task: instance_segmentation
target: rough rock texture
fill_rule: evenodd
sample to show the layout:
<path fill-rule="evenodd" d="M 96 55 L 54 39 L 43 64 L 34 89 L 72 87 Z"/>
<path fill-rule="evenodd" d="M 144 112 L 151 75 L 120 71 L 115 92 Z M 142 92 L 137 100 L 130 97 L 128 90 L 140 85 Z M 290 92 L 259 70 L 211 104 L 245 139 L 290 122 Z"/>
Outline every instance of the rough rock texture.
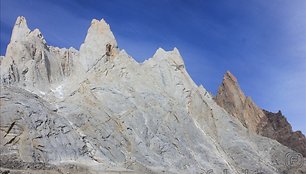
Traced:
<path fill-rule="evenodd" d="M 88 30 L 84 43 L 81 45 L 80 50 L 80 61 L 84 69 L 87 71 L 93 67 L 100 59 L 108 59 L 109 56 L 113 56 L 118 52 L 117 43 L 113 34 L 110 29 L 110 27 L 103 19 L 99 21 L 95 19 L 91 21 L 91 25 Z"/>
<path fill-rule="evenodd" d="M 227 71 L 219 88 L 216 96 L 215 99 L 216 102 L 229 113 L 235 117 L 237 117 L 239 120 L 245 127 L 254 132 L 257 132 L 257 125 L 260 123 L 261 119 L 265 117 L 265 115 L 263 111 L 254 103 L 250 97 L 246 97 L 245 95 L 240 88 L 237 79 L 228 71 Z"/>
<path fill-rule="evenodd" d="M 219 88 L 216 96 L 215 101 L 229 113 L 233 116 L 238 118 L 241 123 L 252 132 L 255 132 L 263 136 L 276 140 L 282 144 L 300 153 L 305 157 L 306 155 L 306 138 L 300 131 L 294 132 L 293 131 L 291 126 L 281 112 L 275 113 L 270 112 L 262 109 L 257 106 L 250 98 L 251 97 L 246 97 L 240 88 L 236 78 L 230 72 L 226 72 L 223 79 L 222 83 Z"/>
<path fill-rule="evenodd" d="M 1 127 L 1 170 L 26 172 L 25 166 L 30 166 L 31 173 L 44 173 L 48 172 L 61 173 L 69 172 L 90 173 L 213 173 L 221 173 L 225 170 L 229 173 L 306 173 L 305 165 L 288 166 L 286 155 L 295 152 L 275 141 L 250 132 L 235 118 L 217 104 L 203 86 L 198 86 L 192 81 L 185 68 L 184 62 L 178 50 L 166 51 L 160 48 L 151 58 L 142 63 L 138 63 L 123 50 L 119 49 L 108 25 L 104 20 L 99 21 L 93 20 L 85 40 L 79 51 L 72 51 L 50 47 L 44 42 L 44 52 L 53 56 L 47 56 L 51 66 L 47 69 L 44 61 L 35 62 L 35 66 L 28 66 L 28 72 L 32 72 L 43 79 L 27 78 L 23 80 L 13 79 L 10 73 L 16 77 L 26 64 L 22 59 L 29 60 L 36 60 L 35 54 L 30 54 L 33 49 L 24 49 L 28 44 L 38 47 L 34 39 L 27 34 L 32 32 L 25 29 L 20 29 L 20 34 L 13 31 L 12 42 L 1 64 Z M 25 21 L 24 17 L 19 17 L 13 30 L 18 26 L 20 20 Z M 8 65 L 13 65 L 11 69 L 4 69 Z M 17 170 L 12 164 L 19 166 Z M 37 165 L 38 169 L 31 167 Z M 34 67 L 40 67 L 39 71 Z"/>
<path fill-rule="evenodd" d="M 260 127 L 261 131 L 260 131 L 263 136 L 271 138 L 276 140 L 282 144 L 300 153 L 305 157 L 306 155 L 306 139 L 305 135 L 303 135 L 301 131 L 299 131 L 293 132 L 290 124 L 280 111 L 276 113 L 268 112 L 270 111 L 263 110 L 266 116 L 267 116 L 267 120 L 263 120 L 261 124 L 263 125 Z"/>
<path fill-rule="evenodd" d="M 41 91 L 46 92 L 51 83 L 60 82 L 72 73 L 73 61 L 78 56 L 78 51 L 72 48 L 68 49 L 61 49 L 56 47 L 48 46 L 44 38 L 38 29 L 31 31 L 27 26 L 26 20 L 23 16 L 18 18 L 13 29 L 11 40 L 7 48 L 5 58 L 1 62 L 1 80 L 2 84 L 8 84 L 21 86 L 29 90 L 34 89 L 38 89 Z"/>
<path fill-rule="evenodd" d="M 82 138 L 72 127 L 68 120 L 56 114 L 56 108 L 54 108 L 38 96 L 21 89 L 12 87 L 8 88 L 1 88 L 1 121 L 0 125 L 1 129 L 0 136 L 4 138 L 1 141 L 1 154 L 18 154 L 19 158 L 24 161 L 35 162 L 45 162 L 67 160 L 74 160 L 80 155 L 81 151 L 80 151 L 85 144 L 82 140 Z"/>

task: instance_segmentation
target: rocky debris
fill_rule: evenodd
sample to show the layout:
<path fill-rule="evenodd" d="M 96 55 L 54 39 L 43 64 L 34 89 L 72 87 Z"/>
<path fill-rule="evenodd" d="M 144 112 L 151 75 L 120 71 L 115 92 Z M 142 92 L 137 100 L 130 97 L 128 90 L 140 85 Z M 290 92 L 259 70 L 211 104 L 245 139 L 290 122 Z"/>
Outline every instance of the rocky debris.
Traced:
<path fill-rule="evenodd" d="M 56 170 L 57 168 L 55 165 L 43 163 L 44 162 L 26 162 L 21 160 L 15 159 L 19 157 L 12 155 L 1 155 L 0 158 L 0 164 L 1 168 L 5 169 L 8 171 L 10 171 L 10 169 L 19 170 L 28 170 L 26 169 L 35 170 Z"/>
<path fill-rule="evenodd" d="M 92 174 L 97 173 L 92 170 L 89 170 L 89 168 L 85 166 L 80 164 L 68 163 L 63 163 L 59 165 L 49 164 L 50 163 L 36 162 L 26 162 L 21 160 L 15 159 L 19 157 L 9 155 L 1 155 L 0 160 L 0 173 L 3 174 L 66 174 L 70 173 L 83 174 Z"/>
<path fill-rule="evenodd" d="M 84 173 L 209 173 L 221 173 L 225 170 L 230 173 L 240 173 L 246 170 L 250 173 L 295 173 L 299 170 L 305 173 L 305 167 L 286 167 L 286 154 L 295 152 L 271 139 L 250 133 L 236 118 L 232 117 L 214 101 L 212 96 L 207 92 L 203 86 L 197 86 L 190 77 L 185 68 L 184 62 L 178 50 L 166 51 L 160 48 L 156 52 L 153 57 L 142 63 L 138 63 L 123 50 L 117 49 L 117 44 L 108 24 L 103 20 L 93 20 L 80 51 L 55 48 L 47 45 L 42 39 L 35 45 L 37 37 L 31 40 L 27 34 L 21 34 L 13 38 L 15 45 L 11 43 L 7 53 L 1 64 L 2 75 L 0 128 L 3 139 L 0 144 L 1 156 L 11 161 L 19 161 L 23 164 L 44 164 L 51 167 L 55 166 L 54 170 L 63 172 L 67 163 L 74 164 L 75 171 L 82 173 L 81 166 L 85 168 Z M 8 74 L 13 74 L 18 78 L 23 71 L 22 54 L 25 60 L 37 60 L 36 54 L 31 54 L 32 49 L 22 49 L 28 44 L 37 46 L 44 43 L 44 52 L 54 56 L 47 56 L 51 61 L 49 68 L 42 68 L 38 71 L 29 66 L 27 72 L 49 72 L 50 80 L 46 80 L 49 73 L 39 73 L 45 79 L 40 81 L 34 78 L 26 80 L 10 80 L 7 84 Z M 242 93 L 237 102 L 243 108 L 255 107 L 251 101 L 246 99 L 248 106 L 242 106 L 245 102 Z M 251 118 L 244 124 L 249 125 L 252 120 L 251 113 L 240 118 Z M 46 67 L 44 61 L 38 61 L 36 67 Z M 12 167 L 6 162 L 4 168 L 13 171 Z M 14 65 L 11 70 L 3 68 L 7 65 Z M 39 169 L 31 172 L 45 173 Z M 233 92 L 228 96 L 236 97 Z M 19 37 L 26 37 L 21 42 Z M 236 81 L 231 76 L 229 80 Z M 61 71 L 57 69 L 66 69 Z M 27 85 L 32 83 L 36 85 Z"/>
<path fill-rule="evenodd" d="M 250 97 L 246 97 L 240 88 L 237 79 L 228 71 L 224 76 L 222 83 L 219 88 L 215 100 L 218 104 L 234 117 L 238 118 L 241 123 L 252 132 L 255 132 L 263 136 L 276 140 L 282 144 L 300 153 L 305 157 L 306 155 L 306 139 L 304 135 L 299 131 L 293 132 L 291 125 L 281 113 L 280 110 L 278 113 L 274 113 L 264 110 L 260 108 L 252 101 Z"/>

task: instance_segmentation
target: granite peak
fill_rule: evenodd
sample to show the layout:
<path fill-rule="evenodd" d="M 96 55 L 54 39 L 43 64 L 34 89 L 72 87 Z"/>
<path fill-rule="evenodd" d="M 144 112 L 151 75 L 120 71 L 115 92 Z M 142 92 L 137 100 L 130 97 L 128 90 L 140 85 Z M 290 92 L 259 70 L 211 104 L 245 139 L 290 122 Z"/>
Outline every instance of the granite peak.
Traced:
<path fill-rule="evenodd" d="M 153 57 L 141 63 L 136 62 L 127 52 L 118 48 L 117 42 L 108 24 L 103 20 L 92 20 L 87 33 L 84 43 L 80 46 L 80 50 L 54 47 L 47 44 L 38 30 L 30 31 L 27 27 L 25 17 L 18 17 L 6 54 L 1 60 L 0 127 L 0 170 L 5 172 L 46 173 L 54 174 L 77 173 L 211 173 L 212 168 L 215 173 L 222 173 L 225 169 L 230 173 L 241 173 L 245 168 L 250 173 L 267 173 L 271 174 L 284 173 L 296 174 L 306 172 L 306 165 L 288 169 L 286 155 L 296 152 L 272 139 L 256 134 L 257 124 L 266 113 L 255 105 L 249 97 L 245 97 L 233 75 L 227 73 L 215 101 L 212 96 L 202 85 L 198 86 L 189 75 L 177 47 L 170 51 L 158 49 Z M 246 114 L 243 114 L 245 110 L 252 110 Z M 296 137 L 303 137 L 297 132 Z"/>

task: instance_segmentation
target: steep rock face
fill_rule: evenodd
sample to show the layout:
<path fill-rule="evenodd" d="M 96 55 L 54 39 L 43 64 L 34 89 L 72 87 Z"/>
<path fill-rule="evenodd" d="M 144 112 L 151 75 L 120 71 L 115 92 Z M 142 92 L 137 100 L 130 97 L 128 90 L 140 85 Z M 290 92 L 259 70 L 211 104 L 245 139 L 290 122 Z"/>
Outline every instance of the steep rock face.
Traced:
<path fill-rule="evenodd" d="M 294 133 L 290 124 L 286 119 L 280 112 L 274 113 L 264 110 L 260 108 L 248 97 L 246 97 L 240 88 L 237 80 L 230 72 L 226 72 L 223 79 L 222 83 L 219 88 L 215 101 L 228 112 L 233 116 L 238 118 L 241 123 L 252 132 L 255 132 L 263 136 L 276 140 L 282 144 L 300 153 L 304 156 L 306 156 L 306 145 L 306 139 L 304 135 L 299 131 Z"/>
<path fill-rule="evenodd" d="M 265 115 L 262 110 L 257 107 L 250 97 L 246 97 L 240 88 L 237 79 L 228 71 L 227 71 L 219 88 L 217 94 L 215 98 L 216 102 L 228 112 L 232 115 L 238 118 L 243 125 L 250 130 L 254 132 L 258 132 L 257 125 L 260 123 L 261 119 L 265 117 Z"/>
<path fill-rule="evenodd" d="M 52 86 L 44 93 L 36 90 L 37 86 L 30 87 L 20 85 L 21 81 L 14 82 L 17 88 L 2 82 L 4 86 L 1 90 L 1 111 L 0 119 L 4 121 L 1 127 L 2 135 L 8 137 L 0 148 L 7 152 L 0 155 L 5 156 L 10 160 L 16 157 L 25 162 L 35 162 L 51 163 L 58 166 L 64 162 L 69 162 L 87 166 L 90 170 L 85 173 L 119 172 L 150 173 L 221 173 L 225 170 L 230 173 L 241 173 L 246 170 L 250 173 L 289 173 L 306 172 L 305 167 L 287 167 L 285 156 L 293 151 L 275 141 L 249 132 L 238 120 L 232 117 L 214 101 L 212 97 L 203 86 L 197 86 L 192 80 L 188 74 L 179 51 L 175 48 L 171 51 L 166 51 L 160 48 L 156 52 L 153 57 L 142 63 L 138 63 L 123 50 L 116 48 L 116 42 L 108 25 L 103 21 L 93 20 L 79 54 L 74 57 L 55 48 L 51 53 L 57 52 L 57 62 L 60 67 L 69 67 L 72 63 L 72 73 L 55 82 L 44 81 Z M 18 143 L 18 137 L 29 137 L 24 143 Z M 30 143 L 39 135 L 38 143 Z M 29 90 L 39 96 L 30 93 L 24 89 Z M 12 150 L 24 148 L 24 151 Z M 18 132 L 19 126 L 24 129 Z M 30 112 L 34 113 L 29 117 Z"/>
<path fill-rule="evenodd" d="M 110 29 L 110 27 L 103 19 L 99 21 L 95 19 L 91 21 L 91 25 L 88 30 L 84 43 L 81 45 L 80 50 L 80 61 L 84 69 L 87 71 L 93 67 L 99 60 L 103 59 L 104 61 L 115 55 L 118 52 L 117 43 L 113 34 Z"/>
<path fill-rule="evenodd" d="M 2 86 L 0 99 L 1 105 L 1 110 L 0 135 L 2 138 L 0 148 L 2 158 L 9 155 L 14 156 L 23 161 L 30 162 L 43 162 L 47 163 L 50 162 L 74 160 L 82 157 L 82 148 L 86 145 L 85 144 L 80 135 L 73 128 L 69 121 L 57 114 L 56 109 L 38 96 L 22 89 L 10 87 L 11 88 L 3 87 Z"/>
<path fill-rule="evenodd" d="M 3 84 L 11 84 L 23 86 L 33 90 L 33 87 L 41 91 L 46 92 L 49 90 L 51 84 L 62 81 L 65 77 L 70 75 L 73 70 L 73 59 L 78 55 L 78 51 L 72 48 L 68 49 L 64 49 L 48 46 L 40 31 L 36 29 L 32 31 L 27 27 L 26 19 L 23 17 L 18 17 L 14 26 L 11 39 L 6 51 L 5 59 L 2 60 L 1 65 L 1 80 Z"/>

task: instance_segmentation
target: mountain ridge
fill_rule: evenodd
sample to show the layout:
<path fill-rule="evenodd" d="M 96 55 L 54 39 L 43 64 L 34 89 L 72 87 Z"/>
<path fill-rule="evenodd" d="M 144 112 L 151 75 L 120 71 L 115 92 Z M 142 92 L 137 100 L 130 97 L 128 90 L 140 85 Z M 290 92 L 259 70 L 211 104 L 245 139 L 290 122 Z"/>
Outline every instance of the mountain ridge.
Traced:
<path fill-rule="evenodd" d="M 1 62 L 1 112 L 0 135 L 5 138 L 0 143 L 1 161 L 7 161 L 1 167 L 12 171 L 17 170 L 9 163 L 27 165 L 40 164 L 53 166 L 53 173 L 62 173 L 66 171 L 78 173 L 105 173 L 109 172 L 126 173 L 208 173 L 215 172 L 220 173 L 226 170 L 231 173 L 240 173 L 246 170 L 250 173 L 301 173 L 306 171 L 306 166 L 287 166 L 286 154 L 296 154 L 292 150 L 271 139 L 256 134 L 245 128 L 240 121 L 229 114 L 215 102 L 212 95 L 202 86 L 196 85 L 185 68 L 184 62 L 177 48 L 172 51 L 157 50 L 153 57 L 141 63 L 137 62 L 123 50 L 119 49 L 113 35 L 104 20 L 93 20 L 93 23 L 80 50 L 52 47 L 43 42 L 37 33 L 18 36 L 9 45 L 5 57 Z M 99 35 L 105 31 L 106 37 Z"/>

